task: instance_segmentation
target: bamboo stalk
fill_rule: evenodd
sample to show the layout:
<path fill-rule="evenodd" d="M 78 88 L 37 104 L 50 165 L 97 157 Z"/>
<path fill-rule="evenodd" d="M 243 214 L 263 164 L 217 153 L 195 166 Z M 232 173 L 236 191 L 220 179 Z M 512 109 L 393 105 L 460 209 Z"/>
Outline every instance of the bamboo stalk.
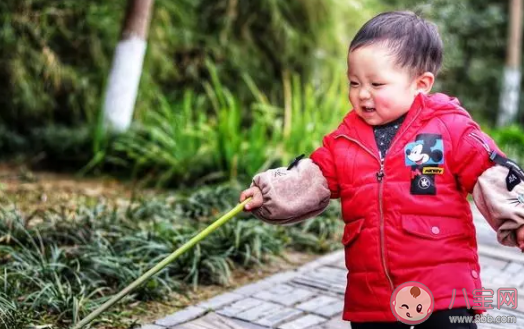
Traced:
<path fill-rule="evenodd" d="M 224 224 L 244 209 L 244 207 L 252 198 L 250 197 L 240 203 L 230 211 L 217 220 L 186 243 L 147 272 L 133 282 L 109 300 L 74 326 L 73 329 L 78 329 L 82 328 L 93 320 L 99 315 L 121 299 L 152 276 L 172 262 L 179 256 L 188 250 L 219 227 Z"/>

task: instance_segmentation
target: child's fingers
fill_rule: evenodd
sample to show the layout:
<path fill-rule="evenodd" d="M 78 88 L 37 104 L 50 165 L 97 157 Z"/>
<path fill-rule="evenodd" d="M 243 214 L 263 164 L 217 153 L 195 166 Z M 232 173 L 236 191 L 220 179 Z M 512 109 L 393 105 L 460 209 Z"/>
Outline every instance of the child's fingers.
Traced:
<path fill-rule="evenodd" d="M 244 209 L 246 210 L 250 210 L 261 206 L 263 201 L 262 194 L 259 188 L 257 187 L 252 187 L 242 192 L 240 196 L 240 202 L 242 202 L 249 197 L 252 197 L 252 200 L 245 205 Z"/>
<path fill-rule="evenodd" d="M 240 199 L 239 197 L 238 202 L 242 202 L 249 197 L 248 193 L 249 189 L 247 190 L 242 191 L 242 193 L 240 193 Z"/>
<path fill-rule="evenodd" d="M 246 205 L 248 210 L 249 210 L 260 207 L 263 203 L 263 199 L 261 190 L 257 187 L 254 188 L 253 196 L 252 200 Z"/>
<path fill-rule="evenodd" d="M 242 202 L 249 197 L 251 197 L 252 196 L 254 192 L 254 188 L 252 187 L 241 192 L 239 202 Z"/>

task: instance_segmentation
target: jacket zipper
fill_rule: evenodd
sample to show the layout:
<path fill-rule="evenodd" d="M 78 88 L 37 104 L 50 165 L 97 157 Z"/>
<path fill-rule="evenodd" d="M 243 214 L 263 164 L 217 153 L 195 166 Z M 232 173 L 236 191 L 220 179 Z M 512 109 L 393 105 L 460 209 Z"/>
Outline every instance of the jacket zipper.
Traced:
<path fill-rule="evenodd" d="M 380 168 L 376 175 L 379 183 L 379 201 L 380 219 L 381 249 L 382 263 L 385 274 L 390 284 L 392 291 L 394 291 L 394 285 L 388 270 L 386 259 L 385 246 L 384 218 L 382 197 L 383 195 L 383 178 L 385 177 L 384 168 L 385 157 L 380 156 L 380 159 L 371 151 L 364 146 L 359 142 L 343 134 L 341 134 L 336 136 L 336 138 L 343 137 L 349 140 L 354 142 L 360 146 L 378 160 L 380 165 Z M 407 126 L 407 128 L 403 130 L 401 134 L 396 136 L 392 142 L 389 148 L 391 150 L 396 141 L 399 140 L 402 135 L 417 118 L 421 112 L 420 108 L 413 118 Z"/>
<path fill-rule="evenodd" d="M 379 182 L 379 198 L 380 220 L 381 247 L 382 261 L 384 270 L 390 284 L 392 291 L 394 291 L 394 285 L 389 273 L 386 260 L 385 241 L 384 213 L 383 206 L 383 177 L 385 176 L 384 171 L 384 157 L 381 156 L 380 163 L 380 169 L 377 175 L 377 179 Z"/>
<path fill-rule="evenodd" d="M 376 159 L 377 159 L 380 165 L 380 169 L 376 174 L 377 180 L 379 183 L 379 198 L 380 220 L 380 233 L 382 264 L 384 272 L 390 284 L 392 291 L 394 290 L 394 286 L 387 267 L 385 249 L 385 245 L 384 241 L 385 239 L 384 224 L 384 220 L 382 199 L 383 187 L 384 167 L 384 158 L 380 156 L 380 159 L 371 151 L 359 142 L 345 135 L 342 134 L 335 137 L 343 137 L 357 144 L 369 153 Z"/>

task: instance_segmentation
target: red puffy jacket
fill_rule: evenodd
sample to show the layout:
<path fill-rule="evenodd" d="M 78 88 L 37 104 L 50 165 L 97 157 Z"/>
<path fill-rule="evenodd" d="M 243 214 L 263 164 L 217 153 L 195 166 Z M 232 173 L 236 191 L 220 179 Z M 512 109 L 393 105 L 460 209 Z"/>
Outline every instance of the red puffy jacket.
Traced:
<path fill-rule="evenodd" d="M 479 307 L 479 294 L 473 290 L 482 288 L 475 230 L 467 194 L 471 193 L 479 175 L 494 164 L 489 159 L 488 150 L 499 150 L 491 139 L 484 134 L 456 99 L 442 94 L 425 95 L 419 94 L 393 140 L 385 158 L 381 162 L 372 127 L 359 118 L 354 111 L 349 112 L 337 129 L 324 137 L 322 146 L 312 153 L 311 158 L 321 169 L 328 182 L 333 198 L 341 198 L 342 214 L 345 226 L 342 242 L 345 247 L 345 256 L 348 272 L 343 319 L 351 321 L 396 321 L 390 306 L 391 295 L 396 287 L 407 281 L 417 281 L 427 286 L 434 296 L 434 311 L 455 307 Z M 476 308 L 477 314 L 486 311 Z"/>

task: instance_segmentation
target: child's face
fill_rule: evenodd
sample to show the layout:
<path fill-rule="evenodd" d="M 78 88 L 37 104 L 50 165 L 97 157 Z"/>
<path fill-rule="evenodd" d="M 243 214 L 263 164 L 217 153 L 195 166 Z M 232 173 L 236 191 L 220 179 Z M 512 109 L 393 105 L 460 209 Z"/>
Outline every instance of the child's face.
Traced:
<path fill-rule="evenodd" d="M 348 78 L 350 82 L 349 99 L 356 113 L 370 125 L 380 125 L 388 123 L 398 118 L 409 110 L 417 94 L 420 90 L 418 80 L 410 76 L 408 70 L 400 68 L 395 64 L 395 59 L 387 47 L 381 44 L 374 44 L 361 47 L 351 52 L 348 57 Z"/>

